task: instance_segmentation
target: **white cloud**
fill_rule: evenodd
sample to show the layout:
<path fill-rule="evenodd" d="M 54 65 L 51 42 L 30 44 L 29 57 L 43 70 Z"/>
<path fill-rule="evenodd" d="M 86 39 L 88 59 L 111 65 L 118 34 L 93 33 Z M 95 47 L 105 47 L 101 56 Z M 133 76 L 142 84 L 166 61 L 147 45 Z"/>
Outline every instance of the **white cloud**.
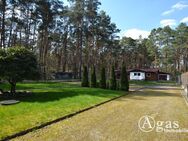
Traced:
<path fill-rule="evenodd" d="M 168 15 L 178 10 L 183 10 L 184 8 L 188 8 L 188 4 L 184 4 L 186 3 L 181 1 L 172 6 L 170 10 L 165 11 L 161 14 L 164 16 Z"/>
<path fill-rule="evenodd" d="M 186 4 L 183 2 L 179 2 L 172 6 L 173 9 L 176 9 L 181 10 L 188 7 L 188 4 Z"/>
<path fill-rule="evenodd" d="M 188 23 L 188 17 L 186 17 L 184 18 L 179 22 L 184 23 Z"/>
<path fill-rule="evenodd" d="M 141 30 L 142 29 L 132 28 L 134 29 L 129 29 L 122 33 L 124 34 L 122 36 L 130 37 L 134 39 L 139 39 L 139 36 L 142 36 L 142 38 L 148 38 L 148 37 L 150 33 L 149 31 Z"/>
<path fill-rule="evenodd" d="M 171 26 L 171 27 L 176 25 L 176 20 L 174 19 L 163 19 L 165 20 L 161 20 L 160 23 L 162 27 L 167 26 Z"/>
<path fill-rule="evenodd" d="M 171 10 L 168 10 L 162 13 L 163 16 L 168 15 L 174 12 L 174 9 L 169 9 Z"/>

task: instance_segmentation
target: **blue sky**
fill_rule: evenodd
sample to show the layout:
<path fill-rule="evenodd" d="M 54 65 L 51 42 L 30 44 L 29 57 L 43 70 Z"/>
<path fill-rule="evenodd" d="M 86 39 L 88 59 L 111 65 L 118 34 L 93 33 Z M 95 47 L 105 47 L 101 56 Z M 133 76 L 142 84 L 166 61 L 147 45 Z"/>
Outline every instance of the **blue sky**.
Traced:
<path fill-rule="evenodd" d="M 108 15 L 110 15 L 112 22 L 116 23 L 117 27 L 122 30 L 121 31 L 120 35 L 122 36 L 126 35 L 136 39 L 140 34 L 144 37 L 147 37 L 149 33 L 153 28 L 162 27 L 168 25 L 174 28 L 181 22 L 184 21 L 182 22 L 188 23 L 188 0 L 181 1 L 177 0 L 100 0 L 102 4 L 99 9 L 106 11 Z"/>

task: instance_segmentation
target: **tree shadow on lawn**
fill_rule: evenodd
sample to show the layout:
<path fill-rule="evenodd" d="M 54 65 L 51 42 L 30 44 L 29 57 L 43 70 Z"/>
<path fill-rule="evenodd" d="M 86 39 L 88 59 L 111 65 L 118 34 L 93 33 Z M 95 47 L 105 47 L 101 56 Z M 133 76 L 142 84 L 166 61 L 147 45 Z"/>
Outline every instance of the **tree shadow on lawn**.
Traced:
<path fill-rule="evenodd" d="M 69 98 L 77 96 L 92 96 L 97 97 L 112 98 L 125 94 L 125 92 L 119 91 L 104 90 L 100 89 L 90 88 L 80 88 L 78 89 L 62 89 L 62 91 L 57 91 L 39 92 L 34 92 L 31 96 L 20 98 L 19 99 L 20 101 L 27 102 L 39 102 L 43 103 L 44 102 L 57 101 L 62 99 Z M 120 101 L 125 101 L 129 99 L 140 100 L 147 100 L 148 97 L 177 97 L 181 98 L 181 96 L 180 94 L 172 93 L 158 91 L 154 91 L 150 90 L 152 91 L 139 91 L 132 94 L 130 94 L 126 96 L 122 99 L 123 98 L 116 99 Z"/>
<path fill-rule="evenodd" d="M 80 89 L 82 88 L 78 89 L 73 89 L 75 90 L 67 89 L 62 89 L 62 91 L 56 91 L 38 92 L 32 92 L 34 93 L 30 96 L 26 97 L 21 97 L 17 99 L 21 101 L 22 102 L 39 102 L 43 103 L 44 102 L 57 101 L 62 99 L 69 98 L 77 96 L 84 96 L 82 95 L 88 96 L 99 97 L 110 98 L 114 98 L 112 97 L 123 95 L 123 92 L 120 92 L 108 90 L 96 89 L 84 88 Z"/>

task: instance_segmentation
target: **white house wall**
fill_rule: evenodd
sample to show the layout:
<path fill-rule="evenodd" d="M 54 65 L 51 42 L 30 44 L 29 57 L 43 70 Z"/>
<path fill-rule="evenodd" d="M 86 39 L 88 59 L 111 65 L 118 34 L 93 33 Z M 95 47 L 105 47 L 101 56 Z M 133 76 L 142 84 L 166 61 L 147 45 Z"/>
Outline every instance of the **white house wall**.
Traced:
<path fill-rule="evenodd" d="M 170 75 L 167 75 L 167 81 L 171 80 L 170 79 Z"/>
<path fill-rule="evenodd" d="M 145 80 L 145 72 L 134 72 L 130 72 L 130 80 Z M 136 73 L 138 73 L 136 74 L 140 73 L 140 76 L 136 75 L 137 76 L 133 75 Z"/>

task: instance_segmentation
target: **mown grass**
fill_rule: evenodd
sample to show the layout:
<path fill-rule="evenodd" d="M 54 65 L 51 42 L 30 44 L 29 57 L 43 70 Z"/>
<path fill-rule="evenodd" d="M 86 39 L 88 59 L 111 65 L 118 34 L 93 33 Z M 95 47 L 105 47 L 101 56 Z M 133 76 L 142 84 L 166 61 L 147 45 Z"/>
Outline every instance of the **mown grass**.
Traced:
<path fill-rule="evenodd" d="M 162 128 L 172 130 L 175 128 L 168 126 L 166 126 L 168 122 L 178 121 L 181 130 L 188 127 L 188 109 L 185 102 L 181 96 L 179 88 L 173 88 L 171 89 L 154 89 L 150 88 L 135 92 L 126 96 L 113 101 L 83 113 L 76 116 L 70 120 L 66 120 L 59 122 L 47 127 L 28 134 L 18 138 L 14 139 L 14 141 L 79 141 L 119 141 L 188 141 L 188 133 L 163 132 L 157 131 L 157 128 Z M 142 117 L 147 115 L 153 117 L 156 122 L 155 128 L 150 132 L 144 132 L 140 130 L 138 123 L 141 117 Z M 159 120 L 162 124 L 158 125 L 157 123 Z"/>
<path fill-rule="evenodd" d="M 43 123 L 50 121 L 80 110 L 102 102 L 121 95 L 125 94 L 124 92 L 90 88 L 83 88 L 79 86 L 79 83 L 67 83 L 55 82 L 41 83 L 20 83 L 16 86 L 18 90 L 25 90 L 32 91 L 32 95 L 27 97 L 19 98 L 20 102 L 19 104 L 8 106 L 4 106 L 0 105 L 0 139 L 6 138 L 5 137 L 24 130 L 30 128 L 40 125 Z M 8 90 L 10 86 L 6 84 L 0 84 L 0 88 Z"/>

